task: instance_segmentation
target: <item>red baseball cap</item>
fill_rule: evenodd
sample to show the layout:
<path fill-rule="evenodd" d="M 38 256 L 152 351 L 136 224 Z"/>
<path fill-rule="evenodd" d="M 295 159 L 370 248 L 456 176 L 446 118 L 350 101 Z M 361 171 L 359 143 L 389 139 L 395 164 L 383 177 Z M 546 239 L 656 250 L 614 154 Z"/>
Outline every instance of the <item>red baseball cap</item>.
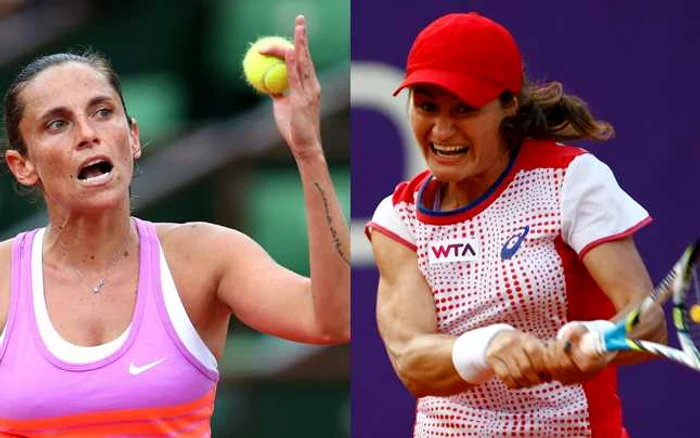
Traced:
<path fill-rule="evenodd" d="M 397 95 L 402 89 L 420 84 L 431 84 L 444 88 L 469 105 L 479 108 L 498 97 L 502 92 L 507 90 L 517 94 L 521 90 L 523 69 L 521 55 L 516 43 L 509 31 L 499 24 L 474 12 L 449 14 L 434 21 L 421 31 L 413 43 L 408 58 L 405 78 L 393 94 Z"/>

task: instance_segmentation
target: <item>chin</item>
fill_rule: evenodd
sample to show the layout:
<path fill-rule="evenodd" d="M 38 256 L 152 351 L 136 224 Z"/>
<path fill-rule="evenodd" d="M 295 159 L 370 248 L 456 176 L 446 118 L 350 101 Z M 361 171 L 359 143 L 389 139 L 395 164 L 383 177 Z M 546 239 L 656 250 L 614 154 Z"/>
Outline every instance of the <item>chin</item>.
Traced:
<path fill-rule="evenodd" d="M 107 211 L 117 211 L 122 207 L 129 204 L 129 195 L 128 191 L 107 190 L 101 193 L 97 193 L 92 196 L 84 198 L 79 206 L 75 206 L 82 212 L 95 214 Z"/>
<path fill-rule="evenodd" d="M 436 179 L 442 182 L 449 183 L 456 183 L 464 180 L 469 178 L 474 175 L 462 166 L 455 166 L 451 168 L 447 166 L 441 166 L 429 165 L 428 167 L 431 172 Z"/>

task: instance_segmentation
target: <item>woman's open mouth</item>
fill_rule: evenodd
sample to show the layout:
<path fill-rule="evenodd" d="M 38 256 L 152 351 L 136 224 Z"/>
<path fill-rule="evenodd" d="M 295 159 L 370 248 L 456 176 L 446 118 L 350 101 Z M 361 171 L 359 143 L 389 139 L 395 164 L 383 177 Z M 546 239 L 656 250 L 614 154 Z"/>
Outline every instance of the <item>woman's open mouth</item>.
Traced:
<path fill-rule="evenodd" d="M 432 152 L 437 155 L 447 157 L 452 157 L 465 154 L 471 149 L 467 146 L 459 145 L 442 145 L 434 143 L 431 143 L 430 146 Z"/>
<path fill-rule="evenodd" d="M 86 163 L 81 167 L 78 173 L 78 180 L 90 184 L 99 183 L 107 180 L 109 177 L 114 166 L 110 161 L 104 158 L 97 158 Z"/>

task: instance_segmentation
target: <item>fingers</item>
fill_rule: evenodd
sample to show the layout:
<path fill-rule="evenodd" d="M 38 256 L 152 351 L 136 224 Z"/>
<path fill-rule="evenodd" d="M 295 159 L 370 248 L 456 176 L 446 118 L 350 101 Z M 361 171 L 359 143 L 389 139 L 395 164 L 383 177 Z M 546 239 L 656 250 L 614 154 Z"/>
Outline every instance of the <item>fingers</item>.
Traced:
<path fill-rule="evenodd" d="M 550 352 L 552 355 L 554 368 L 551 371 L 555 378 L 565 385 L 574 383 L 578 381 L 582 378 L 582 371 L 578 364 L 574 359 L 571 353 L 574 347 L 574 343 L 578 343 L 580 336 L 588 330 L 581 324 L 569 325 L 568 330 L 559 332 L 560 341 L 555 344 Z"/>
<path fill-rule="evenodd" d="M 492 368 L 495 374 L 510 388 L 514 389 L 534 386 L 551 379 L 546 370 L 545 363 L 545 357 L 546 351 L 544 345 L 538 339 L 520 332 L 510 331 L 508 333 L 493 340 L 494 344 L 487 355 L 487 362 Z"/>
<path fill-rule="evenodd" d="M 297 29 L 299 29 L 301 34 L 300 57 L 304 64 L 304 67 L 308 68 L 310 75 L 316 76 L 316 73 L 314 68 L 314 64 L 311 58 L 311 51 L 309 48 L 309 38 L 308 33 L 306 27 L 306 21 L 303 15 L 300 15 L 297 19 Z"/>
<path fill-rule="evenodd" d="M 315 93 L 320 89 L 312 59 L 310 53 L 307 29 L 305 19 L 303 15 L 299 15 L 296 19 L 294 41 L 296 60 L 296 66 L 301 85 Z"/>
<path fill-rule="evenodd" d="M 565 346 L 568 341 L 558 341 L 551 344 L 548 349 L 546 355 L 546 367 L 552 378 L 566 385 L 577 382 L 581 377 L 581 372 L 570 356 L 565 351 Z"/>
<path fill-rule="evenodd" d="M 297 57 L 296 48 L 294 49 L 288 49 L 285 55 L 285 61 L 287 69 L 287 73 L 288 85 L 291 90 L 298 90 L 301 86 L 300 76 L 297 67 Z"/>
<path fill-rule="evenodd" d="M 584 327 L 582 323 L 578 321 L 573 321 L 567 323 L 561 327 L 558 331 L 556 338 L 559 340 L 563 340 L 568 339 L 569 335 L 571 334 L 573 330 L 578 329 Z"/>
<path fill-rule="evenodd" d="M 289 49 L 282 45 L 270 45 L 272 46 L 267 46 L 263 48 L 258 51 L 261 55 L 272 56 L 278 58 L 282 60 L 286 59 L 287 54 Z"/>
<path fill-rule="evenodd" d="M 515 381 L 514 374 L 514 368 L 500 358 L 496 358 L 490 364 L 495 375 L 503 381 L 509 388 L 513 389 L 517 389 L 521 388 L 520 384 Z"/>
<path fill-rule="evenodd" d="M 569 332 L 565 341 L 568 346 L 568 352 L 564 351 L 571 359 L 582 373 L 588 373 L 597 368 L 597 362 L 599 362 L 599 358 L 594 357 L 581 351 L 580 344 L 583 335 L 589 331 L 585 327 L 579 326 Z"/>
<path fill-rule="evenodd" d="M 306 43 L 305 32 L 305 21 L 303 16 L 297 16 L 294 37 L 294 54 L 297 62 L 295 64 L 295 72 L 303 82 L 308 77 L 308 70 L 305 71 L 305 63 L 306 63 L 304 47 Z"/>
<path fill-rule="evenodd" d="M 588 331 L 586 327 L 582 325 L 570 327 L 560 339 L 547 344 L 532 336 L 518 331 L 505 331 L 497 335 L 493 340 L 487 351 L 487 362 L 497 376 L 510 388 L 514 389 L 528 387 L 554 380 L 566 385 L 584 382 L 590 379 L 607 365 L 608 361 L 600 356 L 586 354 L 581 350 L 580 346 L 583 335 Z"/>
<path fill-rule="evenodd" d="M 588 329 L 582 325 L 577 325 L 567 330 L 566 333 L 560 334 L 560 340 L 555 343 L 548 349 L 547 360 L 547 368 L 552 375 L 554 379 L 559 381 L 563 384 L 570 384 L 583 382 L 588 380 L 608 365 L 608 359 L 595 354 L 588 354 L 581 349 L 581 344 L 584 334 L 588 333 Z"/>
<path fill-rule="evenodd" d="M 311 101 L 319 100 L 320 92 L 320 85 L 318 81 L 310 54 L 307 34 L 305 17 L 302 15 L 298 15 L 295 20 L 295 24 L 293 48 L 287 48 L 282 45 L 272 45 L 264 48 L 259 51 L 260 55 L 273 56 L 284 60 L 287 68 L 287 78 L 289 88 L 293 95 L 296 89 L 303 94 L 308 96 Z"/>
<path fill-rule="evenodd" d="M 546 348 L 544 344 L 536 338 L 528 336 L 523 343 L 522 348 L 515 356 L 526 380 L 527 386 L 536 385 L 549 380 L 550 378 L 545 365 Z"/>

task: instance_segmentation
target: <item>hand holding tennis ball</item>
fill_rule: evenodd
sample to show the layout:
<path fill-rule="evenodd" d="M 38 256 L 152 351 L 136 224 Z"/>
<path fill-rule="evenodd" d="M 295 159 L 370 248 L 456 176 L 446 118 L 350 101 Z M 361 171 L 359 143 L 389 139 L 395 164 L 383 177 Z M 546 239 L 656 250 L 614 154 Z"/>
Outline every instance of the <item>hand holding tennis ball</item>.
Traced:
<path fill-rule="evenodd" d="M 246 54 L 243 61 L 243 68 L 246 80 L 251 86 L 261 93 L 266 94 L 278 95 L 284 93 L 288 87 L 288 74 L 285 59 L 264 53 L 271 49 L 282 50 L 294 50 L 294 45 L 285 38 L 272 36 L 262 38 L 253 43 Z"/>
<path fill-rule="evenodd" d="M 244 61 L 244 67 L 248 81 L 257 89 L 271 96 L 275 122 L 282 137 L 297 161 L 310 158 L 315 159 L 323 156 L 320 131 L 321 95 L 321 86 L 315 71 L 309 48 L 305 17 L 297 14 L 295 21 L 293 44 L 281 38 L 264 39 L 254 43 Z"/>

